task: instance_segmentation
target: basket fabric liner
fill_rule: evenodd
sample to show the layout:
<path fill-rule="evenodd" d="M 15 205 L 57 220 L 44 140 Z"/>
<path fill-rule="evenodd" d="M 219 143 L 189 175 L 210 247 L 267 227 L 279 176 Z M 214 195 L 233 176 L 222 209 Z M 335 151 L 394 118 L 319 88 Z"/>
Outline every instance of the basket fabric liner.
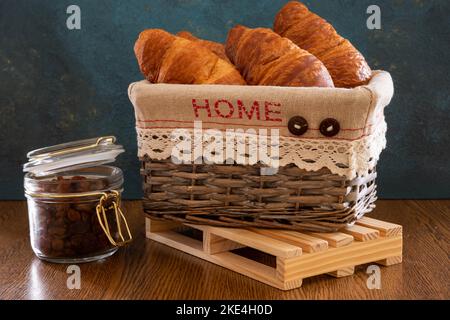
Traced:
<path fill-rule="evenodd" d="M 280 166 L 294 164 L 299 168 L 312 171 L 327 168 L 333 173 L 352 179 L 374 167 L 386 143 L 385 137 L 386 125 L 384 118 L 384 107 L 388 105 L 393 95 L 393 85 L 389 72 L 377 71 L 368 85 L 350 89 L 272 87 L 256 86 L 190 85 L 164 84 L 152 84 L 146 81 L 137 82 L 130 85 L 129 96 L 135 108 L 136 126 L 138 137 L 138 157 L 146 155 L 152 159 L 161 160 L 170 158 L 171 152 L 177 142 L 170 138 L 171 132 L 178 128 L 193 129 L 194 120 L 201 120 L 203 129 L 279 129 L 280 137 Z M 302 116 L 308 121 L 309 129 L 305 134 L 299 137 L 290 133 L 287 126 L 289 119 L 295 116 Z M 341 128 L 339 133 L 331 138 L 324 137 L 318 129 L 322 120 L 334 117 L 339 123 Z M 257 105 L 251 114 L 252 106 Z"/>
<path fill-rule="evenodd" d="M 386 144 L 385 136 L 386 126 L 383 112 L 393 96 L 393 84 L 389 72 L 376 71 L 368 85 L 352 89 L 304 88 L 247 86 L 154 84 L 144 81 L 134 83 L 129 86 L 129 96 L 135 110 L 138 139 L 138 155 L 142 163 L 141 173 L 144 180 L 144 209 L 150 217 L 194 223 L 233 227 L 263 227 L 317 231 L 335 231 L 351 223 L 373 209 L 376 198 L 375 167 L 380 155 Z M 278 129 L 280 134 L 280 166 L 278 174 L 266 176 L 260 173 L 261 164 L 244 165 L 236 164 L 173 164 L 170 157 L 176 142 L 171 139 L 171 133 L 176 129 L 193 130 L 194 120 L 201 120 L 203 129 Z M 303 136 L 294 136 L 288 129 L 288 120 L 295 116 L 301 116 L 308 121 L 308 130 Z M 323 136 L 319 129 L 321 121 L 330 117 L 338 121 L 341 129 L 338 134 L 330 138 Z"/>

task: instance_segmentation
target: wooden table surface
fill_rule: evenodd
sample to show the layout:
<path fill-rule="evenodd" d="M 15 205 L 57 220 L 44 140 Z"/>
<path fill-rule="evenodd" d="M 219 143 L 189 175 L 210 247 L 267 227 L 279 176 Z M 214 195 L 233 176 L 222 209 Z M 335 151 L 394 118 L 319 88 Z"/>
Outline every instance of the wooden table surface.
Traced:
<path fill-rule="evenodd" d="M 81 265 L 81 290 L 68 290 L 66 284 L 68 275 L 66 271 L 67 265 L 52 264 L 41 261 L 33 255 L 29 242 L 26 202 L 16 201 L 0 202 L 0 299 L 449 299 L 449 250 L 450 200 L 440 201 L 378 201 L 377 209 L 369 216 L 403 225 L 404 243 L 404 256 L 402 264 L 389 267 L 381 267 L 381 290 L 368 290 L 366 283 L 368 276 L 365 272 L 368 265 L 357 267 L 354 276 L 337 279 L 327 276 L 320 276 L 304 280 L 301 288 L 284 292 L 215 265 L 146 239 L 144 235 L 144 221 L 139 200 L 125 202 L 125 208 L 135 239 L 131 245 L 121 249 L 113 256 L 102 261 Z"/>

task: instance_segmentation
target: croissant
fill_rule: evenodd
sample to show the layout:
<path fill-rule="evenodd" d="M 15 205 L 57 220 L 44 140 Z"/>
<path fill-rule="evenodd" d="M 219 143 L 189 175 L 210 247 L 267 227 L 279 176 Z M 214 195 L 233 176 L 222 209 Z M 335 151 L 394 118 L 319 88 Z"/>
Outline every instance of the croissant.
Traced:
<path fill-rule="evenodd" d="M 372 72 L 366 61 L 362 55 L 350 42 L 339 35 L 331 24 L 317 15 L 309 11 L 307 7 L 301 3 L 296 1 L 291 1 L 280 10 L 275 19 L 274 26 L 274 31 L 284 37 L 288 38 L 301 48 L 310 52 L 323 62 L 329 71 L 336 87 L 342 87 L 349 88 L 361 85 L 366 83 L 370 80 Z"/>
<path fill-rule="evenodd" d="M 197 42 L 205 47 L 210 50 L 222 59 L 228 61 L 229 61 L 228 57 L 226 56 L 225 49 L 223 44 L 211 41 L 200 39 L 196 37 L 189 32 L 185 31 L 177 32 L 177 36 L 180 37 L 193 41 Z"/>
<path fill-rule="evenodd" d="M 266 28 L 251 29 L 238 25 L 232 29 L 229 33 L 226 44 L 226 52 L 231 61 L 233 62 L 241 73 L 248 84 L 253 85 L 290 86 L 319 87 L 333 87 L 333 82 L 331 77 L 323 63 L 314 56 L 306 51 L 301 49 L 288 39 L 280 36 L 271 30 Z"/>
<path fill-rule="evenodd" d="M 232 64 L 220 58 L 215 54 L 201 45 L 199 43 L 175 36 L 163 30 L 157 29 L 149 29 L 142 32 L 135 44 L 134 51 L 141 71 L 149 82 L 156 83 L 199 84 L 227 84 L 244 85 L 245 81 L 240 74 Z"/>

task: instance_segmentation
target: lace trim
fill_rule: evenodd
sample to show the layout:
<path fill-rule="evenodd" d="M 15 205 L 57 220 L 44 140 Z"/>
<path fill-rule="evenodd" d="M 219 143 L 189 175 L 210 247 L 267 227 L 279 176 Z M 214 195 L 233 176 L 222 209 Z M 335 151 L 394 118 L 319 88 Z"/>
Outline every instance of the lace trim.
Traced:
<path fill-rule="evenodd" d="M 386 147 L 386 142 L 385 135 L 387 127 L 386 123 L 383 119 L 375 129 L 372 134 L 353 141 L 326 139 L 303 139 L 279 136 L 279 166 L 285 166 L 289 164 L 294 164 L 302 169 L 310 171 L 316 171 L 325 167 L 329 169 L 332 173 L 352 179 L 365 174 L 376 165 L 382 150 Z M 173 149 L 179 142 L 171 138 L 174 129 L 148 129 L 136 128 L 138 137 L 138 156 L 142 157 L 146 155 L 155 160 L 162 160 L 170 158 Z M 193 135 L 193 129 L 185 129 L 191 133 Z"/>

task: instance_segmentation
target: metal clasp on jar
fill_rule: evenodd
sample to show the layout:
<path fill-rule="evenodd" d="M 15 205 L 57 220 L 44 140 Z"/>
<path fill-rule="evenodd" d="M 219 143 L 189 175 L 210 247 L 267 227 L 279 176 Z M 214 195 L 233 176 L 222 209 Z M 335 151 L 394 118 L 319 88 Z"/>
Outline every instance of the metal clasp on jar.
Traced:
<path fill-rule="evenodd" d="M 122 246 L 132 241 L 132 236 L 128 224 L 124 215 L 120 207 L 120 193 L 115 190 L 111 190 L 113 191 L 103 193 L 96 208 L 96 211 L 99 223 L 106 235 L 111 244 L 115 246 Z M 111 233 L 108 221 L 106 212 L 112 209 L 115 215 L 118 236 L 121 240 L 116 241 Z M 122 230 L 122 220 L 126 230 L 126 234 L 124 238 Z"/>

